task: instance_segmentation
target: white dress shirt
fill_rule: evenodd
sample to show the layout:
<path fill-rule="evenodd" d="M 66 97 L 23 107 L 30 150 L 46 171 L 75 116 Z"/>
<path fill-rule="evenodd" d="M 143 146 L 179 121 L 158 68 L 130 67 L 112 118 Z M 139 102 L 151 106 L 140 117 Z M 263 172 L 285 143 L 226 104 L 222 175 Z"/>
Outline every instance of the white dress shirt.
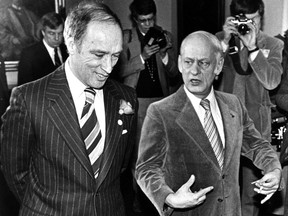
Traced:
<path fill-rule="evenodd" d="M 78 122 L 80 122 L 81 116 L 85 102 L 86 99 L 84 90 L 88 87 L 82 83 L 73 73 L 69 65 L 70 61 L 69 56 L 67 60 L 65 63 L 65 71 L 68 83 L 72 96 L 76 110 L 76 111 L 78 118 Z M 98 120 L 100 125 L 102 135 L 102 139 L 104 139 L 103 145 L 102 148 L 104 148 L 105 139 L 106 131 L 105 109 L 104 104 L 104 99 L 103 90 L 94 89 L 96 93 L 94 101 L 94 104 L 97 117 Z"/>
<path fill-rule="evenodd" d="M 223 123 L 222 116 L 216 99 L 215 96 L 213 86 L 211 90 L 211 91 L 207 97 L 205 98 L 208 99 L 210 103 L 210 107 L 212 115 L 219 133 L 223 146 L 224 148 L 225 146 L 225 137 Z M 184 85 L 184 89 L 185 91 L 187 96 L 191 102 L 202 124 L 203 128 L 204 128 L 205 109 L 200 105 L 201 99 L 197 97 L 190 92 L 188 90 Z"/>
<path fill-rule="evenodd" d="M 55 66 L 55 55 L 54 48 L 50 47 L 43 38 L 43 42 L 49 54 L 49 55 L 52 60 Z M 57 47 L 57 52 L 61 63 L 63 63 L 63 60 L 61 52 L 59 47 Z"/>

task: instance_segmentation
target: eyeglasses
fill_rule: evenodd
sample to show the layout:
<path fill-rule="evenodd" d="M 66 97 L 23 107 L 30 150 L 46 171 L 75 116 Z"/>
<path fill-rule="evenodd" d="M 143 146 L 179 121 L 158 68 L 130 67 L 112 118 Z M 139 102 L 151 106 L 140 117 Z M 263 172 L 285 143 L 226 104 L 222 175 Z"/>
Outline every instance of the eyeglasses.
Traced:
<path fill-rule="evenodd" d="M 139 18 L 134 20 L 136 20 L 136 21 L 142 25 L 147 24 L 145 23 L 151 24 L 149 23 L 155 22 L 155 16 L 152 16 L 152 17 L 144 19 Z"/>

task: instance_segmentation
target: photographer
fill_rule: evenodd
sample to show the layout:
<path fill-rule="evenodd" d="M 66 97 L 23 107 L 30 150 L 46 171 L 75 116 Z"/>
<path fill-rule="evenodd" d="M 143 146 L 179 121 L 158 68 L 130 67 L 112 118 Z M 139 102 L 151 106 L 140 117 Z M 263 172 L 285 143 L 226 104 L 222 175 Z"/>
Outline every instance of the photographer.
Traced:
<path fill-rule="evenodd" d="M 168 81 L 175 79 L 179 73 L 175 59 L 176 55 L 175 55 L 171 33 L 164 31 L 161 27 L 156 25 L 156 16 L 157 10 L 154 0 L 134 0 L 130 6 L 131 16 L 130 16 L 133 23 L 133 28 L 124 30 L 124 36 L 123 51 L 119 59 L 120 71 L 119 75 L 123 83 L 136 89 L 137 95 L 139 102 L 137 133 L 137 143 L 139 142 L 140 134 L 143 121 L 149 104 L 162 98 L 170 94 L 171 87 Z M 164 40 L 164 42 L 159 42 Z"/>
<path fill-rule="evenodd" d="M 281 80 L 282 68 L 281 64 L 282 58 L 283 42 L 273 37 L 268 36 L 261 31 L 264 13 L 264 4 L 262 0 L 232 0 L 230 7 L 231 17 L 226 18 L 222 32 L 217 33 L 217 37 L 220 39 L 225 54 L 225 58 L 222 76 L 218 80 L 215 86 L 219 90 L 237 95 L 248 110 L 249 115 L 253 120 L 257 129 L 264 138 L 271 141 L 271 108 L 272 104 L 269 97 L 269 91 L 277 87 Z M 251 162 L 246 161 L 243 156 L 241 161 L 242 173 L 240 173 L 242 183 L 241 187 L 242 211 L 242 215 L 258 215 L 261 197 L 254 192 L 252 182 L 258 179 L 262 175 Z"/>

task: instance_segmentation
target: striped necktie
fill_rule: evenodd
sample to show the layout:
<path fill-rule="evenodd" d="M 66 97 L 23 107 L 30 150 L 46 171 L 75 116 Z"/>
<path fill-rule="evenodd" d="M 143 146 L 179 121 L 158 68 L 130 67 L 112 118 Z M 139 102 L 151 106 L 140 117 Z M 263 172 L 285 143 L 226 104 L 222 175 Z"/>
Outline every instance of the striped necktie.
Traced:
<path fill-rule="evenodd" d="M 201 106 L 205 109 L 204 128 L 213 149 L 218 162 L 221 169 L 223 168 L 224 158 L 224 151 L 223 144 L 222 144 L 220 136 L 213 118 L 210 108 L 210 103 L 208 99 L 202 99 L 200 103 Z"/>
<path fill-rule="evenodd" d="M 94 100 L 96 92 L 92 89 L 94 88 L 89 87 L 84 90 L 86 98 L 85 103 L 81 117 L 80 122 L 81 130 L 82 134 L 85 144 L 88 155 L 92 166 L 95 178 L 97 178 L 98 177 L 101 159 L 101 157 L 103 150 L 99 144 L 101 142 L 103 142 L 102 136 L 99 123 L 97 119 L 97 118 L 94 105 Z"/>

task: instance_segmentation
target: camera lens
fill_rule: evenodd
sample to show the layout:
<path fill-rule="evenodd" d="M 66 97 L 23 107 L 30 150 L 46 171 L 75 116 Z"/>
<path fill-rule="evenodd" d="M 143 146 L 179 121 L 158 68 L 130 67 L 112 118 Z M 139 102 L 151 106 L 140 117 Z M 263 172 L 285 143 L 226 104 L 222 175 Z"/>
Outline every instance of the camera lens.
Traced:
<path fill-rule="evenodd" d="M 238 27 L 238 32 L 242 35 L 244 35 L 248 33 L 250 29 L 249 28 L 246 24 L 240 24 Z"/>

